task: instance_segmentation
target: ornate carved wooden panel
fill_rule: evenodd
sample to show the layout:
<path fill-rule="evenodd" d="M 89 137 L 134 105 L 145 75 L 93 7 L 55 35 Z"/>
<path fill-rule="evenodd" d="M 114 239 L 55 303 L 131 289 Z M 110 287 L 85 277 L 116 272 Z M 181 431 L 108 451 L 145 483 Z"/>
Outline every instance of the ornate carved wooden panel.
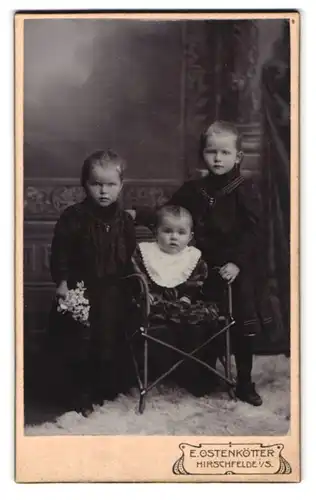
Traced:
<path fill-rule="evenodd" d="M 25 220 L 43 221 L 56 220 L 61 213 L 66 207 L 83 199 L 84 195 L 83 191 L 77 179 L 57 178 L 44 179 L 38 178 L 26 178 L 24 192 L 24 216 Z M 147 205 L 154 206 L 169 198 L 174 190 L 180 185 L 180 179 L 174 179 L 145 180 L 141 179 L 131 180 L 126 179 L 122 197 L 123 207 L 130 208 L 136 205 Z"/>

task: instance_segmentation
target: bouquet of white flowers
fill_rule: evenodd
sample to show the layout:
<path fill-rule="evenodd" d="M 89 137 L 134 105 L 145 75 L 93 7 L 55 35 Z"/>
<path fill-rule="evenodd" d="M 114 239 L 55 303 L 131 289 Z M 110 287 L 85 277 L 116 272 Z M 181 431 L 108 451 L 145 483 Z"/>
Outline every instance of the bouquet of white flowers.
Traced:
<path fill-rule="evenodd" d="M 59 298 L 57 309 L 57 311 L 63 314 L 70 313 L 75 321 L 77 321 L 86 326 L 89 326 L 89 313 L 90 309 L 89 300 L 84 296 L 86 289 L 83 281 L 77 283 L 76 288 L 68 290 L 67 294 L 65 298 Z"/>

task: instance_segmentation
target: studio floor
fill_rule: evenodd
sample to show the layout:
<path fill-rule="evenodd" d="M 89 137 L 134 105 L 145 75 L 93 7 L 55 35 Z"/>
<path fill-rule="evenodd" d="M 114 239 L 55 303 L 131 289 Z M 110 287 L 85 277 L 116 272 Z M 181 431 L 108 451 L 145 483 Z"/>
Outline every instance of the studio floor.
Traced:
<path fill-rule="evenodd" d="M 240 401 L 232 401 L 225 392 L 220 391 L 198 398 L 181 389 L 159 386 L 148 394 L 145 411 L 142 415 L 137 413 L 138 401 L 138 391 L 134 388 L 129 395 L 121 395 L 114 401 L 109 402 L 105 401 L 103 405 L 94 407 L 94 412 L 87 418 L 73 410 L 58 416 L 51 410 L 45 410 L 39 406 L 29 409 L 24 433 L 29 436 L 50 435 L 205 435 L 212 436 L 265 435 L 284 435 L 289 431 L 290 417 L 290 360 L 281 354 L 276 356 L 256 356 L 254 368 L 254 379 L 257 389 L 263 399 L 263 406 L 253 407 Z"/>

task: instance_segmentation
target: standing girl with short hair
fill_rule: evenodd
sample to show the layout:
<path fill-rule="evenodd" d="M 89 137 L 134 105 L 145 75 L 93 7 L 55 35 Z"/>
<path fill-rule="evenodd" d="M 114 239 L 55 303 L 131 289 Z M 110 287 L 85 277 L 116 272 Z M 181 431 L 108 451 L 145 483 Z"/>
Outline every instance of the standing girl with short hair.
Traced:
<path fill-rule="evenodd" d="M 69 290 L 76 288 L 77 283 L 83 282 L 90 307 L 88 328 L 67 315 L 62 315 L 54 308 L 51 315 L 50 330 L 56 340 L 55 344 L 64 358 L 68 376 L 72 379 L 73 394 L 75 398 L 73 408 L 88 414 L 92 407 L 92 403 L 100 403 L 105 399 L 113 399 L 124 387 L 122 357 L 124 353 L 124 316 L 126 293 L 123 278 L 130 272 L 131 258 L 136 246 L 134 226 L 132 219 L 120 206 L 119 199 L 123 184 L 124 161 L 111 150 L 94 152 L 84 162 L 81 174 L 81 183 L 86 195 L 84 200 L 69 207 L 63 212 L 55 227 L 51 251 L 51 275 L 57 287 L 56 292 L 57 301 L 66 298 Z"/>

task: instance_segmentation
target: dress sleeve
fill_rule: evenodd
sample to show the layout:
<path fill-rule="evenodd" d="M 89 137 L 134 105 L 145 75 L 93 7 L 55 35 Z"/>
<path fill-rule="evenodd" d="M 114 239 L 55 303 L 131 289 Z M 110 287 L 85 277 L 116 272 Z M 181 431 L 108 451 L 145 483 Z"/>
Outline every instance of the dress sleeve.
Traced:
<path fill-rule="evenodd" d="M 69 262 L 72 246 L 74 230 L 76 226 L 76 220 L 74 211 L 70 207 L 64 211 L 55 225 L 51 248 L 50 268 L 52 279 L 58 286 L 61 281 L 69 279 Z"/>
<path fill-rule="evenodd" d="M 134 267 L 135 271 L 139 272 L 139 273 L 143 274 L 143 266 L 141 254 L 140 250 L 138 245 L 137 244 L 134 252 L 132 256 L 132 260 Z"/>
<path fill-rule="evenodd" d="M 194 197 L 192 196 L 193 190 L 193 181 L 188 181 L 183 184 L 172 196 L 168 203 L 168 204 L 173 205 L 181 206 L 185 208 L 191 212 L 192 208 L 192 201 Z"/>
<path fill-rule="evenodd" d="M 182 206 L 191 212 L 192 198 L 192 193 L 190 187 L 193 181 L 188 181 L 183 184 L 171 197 L 164 205 L 175 205 Z M 136 217 L 135 221 L 137 225 L 142 225 L 147 227 L 151 229 L 154 229 L 156 225 L 156 214 L 158 207 L 147 207 L 149 206 L 139 207 L 135 206 L 134 208 L 136 212 Z"/>
<path fill-rule="evenodd" d="M 132 218 L 129 214 L 125 213 L 125 232 L 126 244 L 127 254 L 128 260 L 130 260 L 134 253 L 136 248 L 136 238 L 135 227 L 134 222 Z"/>
<path fill-rule="evenodd" d="M 134 271 L 135 272 L 142 275 L 146 282 L 147 282 L 149 293 L 151 293 L 151 280 L 149 280 L 144 266 L 142 257 L 141 252 L 138 245 L 136 245 L 136 247 L 132 257 L 132 260 Z M 134 286 L 134 290 L 135 296 L 139 291 L 139 287 L 135 287 L 135 284 Z"/>
<path fill-rule="evenodd" d="M 251 261 L 253 252 L 257 245 L 259 240 L 258 238 L 261 228 L 261 222 L 262 210 L 260 193 L 257 185 L 252 180 L 244 182 L 245 183 L 240 186 L 238 194 L 238 209 L 240 212 L 241 222 L 240 233 L 240 237 L 232 251 L 231 262 L 235 263 L 242 270 Z"/>
<path fill-rule="evenodd" d="M 155 229 L 156 223 L 156 207 L 143 206 L 141 207 L 134 207 L 134 208 L 136 212 L 135 224 L 138 225 L 147 227 L 151 230 Z"/>
<path fill-rule="evenodd" d="M 204 283 L 208 275 L 208 268 L 206 262 L 201 258 L 200 258 L 194 270 L 191 275 L 186 282 L 178 287 L 179 299 L 187 298 L 192 303 L 201 294 Z"/>

